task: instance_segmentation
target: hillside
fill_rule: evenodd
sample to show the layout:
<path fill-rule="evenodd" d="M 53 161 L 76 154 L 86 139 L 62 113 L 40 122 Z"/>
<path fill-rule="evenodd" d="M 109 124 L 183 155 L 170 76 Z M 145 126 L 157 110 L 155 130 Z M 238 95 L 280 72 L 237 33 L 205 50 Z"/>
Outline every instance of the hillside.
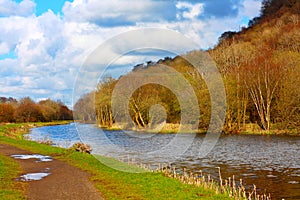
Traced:
<path fill-rule="evenodd" d="M 293 128 L 299 128 L 300 103 L 299 98 L 300 78 L 300 12 L 299 1 L 287 0 L 264 0 L 261 15 L 250 22 L 250 27 L 230 36 L 226 38 L 220 38 L 219 44 L 210 52 L 217 63 L 226 81 L 224 82 L 233 82 L 230 86 L 227 84 L 228 103 L 227 125 L 229 129 L 241 129 L 245 128 L 245 123 L 250 122 L 257 122 L 264 130 L 275 129 L 279 129 L 283 130 Z"/>
<path fill-rule="evenodd" d="M 254 132 L 298 133 L 300 128 L 300 28 L 300 14 L 298 8 L 300 4 L 298 0 L 264 0 L 261 15 L 251 21 L 248 28 L 244 28 L 239 32 L 226 32 L 220 37 L 219 44 L 214 48 L 208 51 L 216 63 L 222 75 L 227 94 L 227 110 L 224 131 L 229 133 Z M 176 124 L 180 123 L 181 108 L 175 95 L 168 88 L 156 84 L 148 84 L 137 89 L 124 107 L 129 107 L 129 113 L 135 126 L 142 128 L 148 127 L 155 121 L 149 112 L 153 104 L 161 104 L 166 112 L 158 115 L 167 115 L 166 123 Z M 192 87 L 198 100 L 201 117 L 197 123 L 199 129 L 206 130 L 210 121 L 211 109 L 211 104 L 207 86 L 199 73 L 181 56 L 173 58 L 166 58 L 155 62 L 151 62 L 147 65 L 137 65 L 127 76 L 139 70 L 147 70 L 160 65 L 170 66 L 182 74 Z M 111 96 L 115 86 L 119 80 L 108 78 L 100 83 L 97 90 L 79 100 L 74 108 L 78 119 L 91 121 L 96 119 L 100 126 L 111 127 L 116 120 L 111 107 Z M 196 50 L 184 56 L 200 56 L 201 52 Z M 84 102 L 94 102 L 96 111 L 93 110 L 94 106 L 84 106 Z M 118 118 L 122 117 L 118 111 Z"/>

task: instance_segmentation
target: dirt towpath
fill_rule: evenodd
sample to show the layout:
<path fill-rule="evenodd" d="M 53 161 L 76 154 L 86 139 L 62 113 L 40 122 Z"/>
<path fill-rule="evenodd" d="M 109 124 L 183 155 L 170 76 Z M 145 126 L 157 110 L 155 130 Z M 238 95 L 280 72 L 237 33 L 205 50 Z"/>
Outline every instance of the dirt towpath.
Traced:
<path fill-rule="evenodd" d="M 29 186 L 26 192 L 27 198 L 31 200 L 81 200 L 85 199 L 90 200 L 99 200 L 104 198 L 101 195 L 96 189 L 89 179 L 90 175 L 88 173 L 81 170 L 64 162 L 54 159 L 49 162 L 37 162 L 37 159 L 28 159 L 24 160 L 20 159 L 14 159 L 19 163 L 23 170 L 23 173 L 19 175 L 31 173 L 51 173 L 47 176 L 40 180 L 30 181 L 28 182 Z M 32 154 L 31 152 L 25 151 L 9 145 L 1 144 L 0 142 L 0 151 L 3 155 L 8 156 L 22 154 Z"/>

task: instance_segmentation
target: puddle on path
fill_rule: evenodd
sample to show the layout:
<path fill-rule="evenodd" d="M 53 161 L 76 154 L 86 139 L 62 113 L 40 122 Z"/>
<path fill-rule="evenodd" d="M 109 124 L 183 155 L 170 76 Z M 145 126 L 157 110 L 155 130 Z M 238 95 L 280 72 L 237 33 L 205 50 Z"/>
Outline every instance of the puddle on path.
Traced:
<path fill-rule="evenodd" d="M 12 158 L 17 159 L 27 160 L 28 159 L 37 159 L 36 163 L 37 162 L 49 162 L 53 161 L 53 159 L 52 157 L 38 154 L 18 154 L 14 155 L 11 155 Z M 40 180 L 47 176 L 51 174 L 47 172 L 51 169 L 50 168 L 46 168 L 44 171 L 45 172 L 35 173 L 31 173 L 25 174 L 21 176 L 17 179 L 15 180 L 24 181 L 35 181 Z"/>
<path fill-rule="evenodd" d="M 25 181 L 35 181 L 40 180 L 45 177 L 51 174 L 49 173 L 30 173 L 20 176 L 20 179 L 18 180 Z"/>
<path fill-rule="evenodd" d="M 53 160 L 52 157 L 48 156 L 41 155 L 37 154 L 31 154 L 33 155 L 27 154 L 23 154 L 25 155 L 12 155 L 10 156 L 16 159 L 20 159 L 24 160 L 29 159 L 38 159 L 37 163 L 38 162 L 49 162 Z"/>

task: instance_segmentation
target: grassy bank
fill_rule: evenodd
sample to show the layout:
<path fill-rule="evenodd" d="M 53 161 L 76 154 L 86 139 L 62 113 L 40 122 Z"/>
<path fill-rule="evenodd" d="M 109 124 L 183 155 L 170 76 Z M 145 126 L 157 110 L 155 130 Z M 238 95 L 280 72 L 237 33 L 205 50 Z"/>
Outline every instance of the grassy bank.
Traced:
<path fill-rule="evenodd" d="M 258 125 L 253 123 L 248 123 L 250 124 L 246 124 L 244 129 L 243 130 L 239 130 L 223 131 L 224 134 L 231 135 L 239 135 L 237 134 L 246 135 L 281 135 L 296 136 L 300 136 L 300 132 L 299 130 L 291 129 L 284 130 L 278 129 L 276 123 L 271 126 L 275 128 L 268 131 L 262 130 Z M 160 130 L 159 128 L 159 133 L 164 133 L 168 134 L 173 133 L 177 133 L 179 130 L 180 124 L 176 124 L 166 123 Z M 119 130 L 123 130 L 122 126 L 118 126 L 118 125 L 114 123 L 112 127 L 106 127 L 100 126 L 99 128 L 106 130 L 114 131 Z M 150 129 L 146 129 L 126 128 L 129 130 L 140 132 L 147 132 L 152 133 L 157 131 Z M 205 134 L 206 130 L 199 129 L 194 133 Z M 182 127 L 182 133 L 191 133 L 187 131 L 186 132 L 184 127 Z"/>
<path fill-rule="evenodd" d="M 0 154 L 0 199 L 25 199 L 24 190 L 25 192 L 25 187 L 24 183 L 14 181 L 15 178 L 21 173 L 21 169 L 19 165 L 11 158 L 9 158 Z"/>
<path fill-rule="evenodd" d="M 253 123 L 249 123 L 244 125 L 246 126 L 241 130 L 234 130 L 229 132 L 225 132 L 225 134 L 233 134 L 252 135 L 279 135 L 296 136 L 300 136 L 300 131 L 296 129 L 287 129 L 283 130 L 278 127 L 281 127 L 277 124 L 273 124 L 271 125 L 271 129 L 267 131 L 262 129 L 261 128 L 258 124 Z"/>
<path fill-rule="evenodd" d="M 32 128 L 44 126 L 50 126 L 67 124 L 73 122 L 69 120 L 65 120 L 67 121 L 61 121 L 45 122 L 19 123 L 0 123 L 0 136 L 6 136 L 12 138 L 19 139 L 23 139 L 23 135 L 29 133 L 29 130 Z"/>
<path fill-rule="evenodd" d="M 91 179 L 92 181 L 106 199 L 231 199 L 226 195 L 218 194 L 213 190 L 186 184 L 182 184 L 179 180 L 172 179 L 165 176 L 161 173 L 154 173 L 150 172 L 144 173 L 127 173 L 115 170 L 102 164 L 92 155 L 75 152 L 71 150 L 59 148 L 41 144 L 35 142 L 23 140 L 21 135 L 25 132 L 24 129 L 25 124 L 8 125 L 0 126 L 0 142 L 11 145 L 36 153 L 50 155 L 57 159 L 62 160 L 92 174 Z M 19 167 L 13 162 L 1 158 L 2 163 L 3 161 L 5 167 L 10 166 L 10 169 L 15 172 L 5 176 L 11 180 L 17 177 L 17 173 L 19 172 Z M 0 187 L 7 183 L 1 181 Z M 16 195 L 20 192 L 16 189 Z M 118 163 L 118 161 L 113 160 L 112 162 Z M 10 134 L 10 130 L 14 131 Z"/>

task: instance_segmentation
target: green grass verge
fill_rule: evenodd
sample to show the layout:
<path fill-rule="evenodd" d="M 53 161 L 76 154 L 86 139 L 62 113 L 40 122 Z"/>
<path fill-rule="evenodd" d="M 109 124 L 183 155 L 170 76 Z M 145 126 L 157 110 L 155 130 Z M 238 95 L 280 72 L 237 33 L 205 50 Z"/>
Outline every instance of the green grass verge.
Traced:
<path fill-rule="evenodd" d="M 5 136 L 18 139 L 22 139 L 24 134 L 26 134 L 30 131 L 28 130 L 35 127 L 45 126 L 60 125 L 71 123 L 73 121 L 55 121 L 51 122 L 44 122 L 26 123 L 14 123 L 0 124 L 0 136 Z"/>
<path fill-rule="evenodd" d="M 190 185 L 183 184 L 177 180 L 165 177 L 162 173 L 127 173 L 110 168 L 103 164 L 92 155 L 75 152 L 71 150 L 54 147 L 45 145 L 30 141 L 8 138 L 10 137 L 0 136 L 0 142 L 3 143 L 12 145 L 22 149 L 25 149 L 35 153 L 50 155 L 57 159 L 65 161 L 91 174 L 91 180 L 106 199 L 230 199 L 227 195 L 215 194 L 215 191 L 205 189 Z M 111 164 L 119 165 L 126 167 L 125 163 L 120 163 L 113 159 L 100 157 L 100 160 L 108 162 Z"/>
<path fill-rule="evenodd" d="M 18 175 L 21 171 L 21 169 L 19 165 L 13 159 L 0 154 L 0 199 L 3 200 L 25 199 L 24 190 L 25 192 L 25 184 L 14 180 Z"/>

